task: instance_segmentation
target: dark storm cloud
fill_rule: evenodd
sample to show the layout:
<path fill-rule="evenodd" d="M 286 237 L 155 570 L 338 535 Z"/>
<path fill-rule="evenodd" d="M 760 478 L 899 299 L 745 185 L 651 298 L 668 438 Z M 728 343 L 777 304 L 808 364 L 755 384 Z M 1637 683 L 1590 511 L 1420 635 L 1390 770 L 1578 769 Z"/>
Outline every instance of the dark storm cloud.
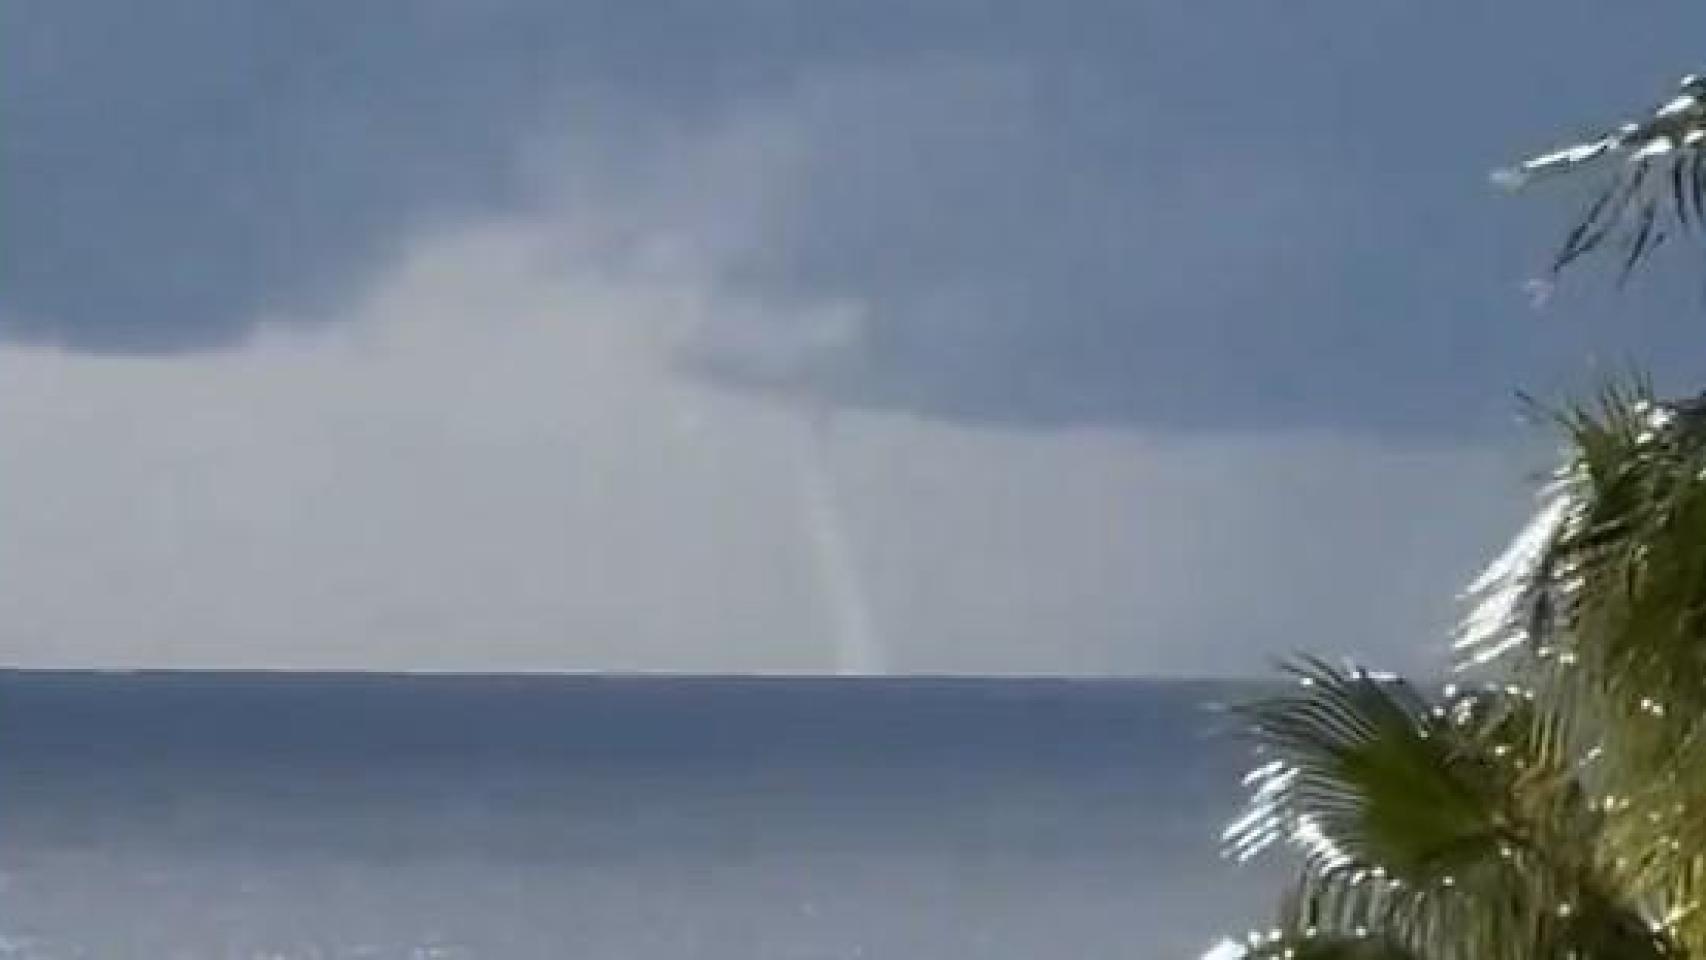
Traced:
<path fill-rule="evenodd" d="M 895 77 L 891 87 L 828 97 L 812 124 L 807 174 L 778 186 L 766 237 L 726 262 L 729 283 L 777 303 L 846 300 L 863 305 L 861 364 L 804 384 L 847 404 L 998 423 L 1254 427 L 1304 426 L 1453 433 L 1483 429 L 1509 411 L 1509 388 L 1567 382 L 1590 351 L 1658 363 L 1662 376 L 1691 373 L 1684 345 L 1706 319 L 1694 290 L 1583 298 L 1540 317 L 1524 312 L 1518 291 L 1565 212 L 1542 199 L 1500 200 L 1485 185 L 1494 164 L 1655 98 L 1696 61 L 1706 14 L 1659 10 L 1643 18 L 1585 3 L 1365 3 L 1033 4 L 559 3 L 251 2 L 174 0 L 147 4 L 17 2 L 0 9 L 0 170 L 5 171 L 0 306 L 12 337 L 113 354 L 213 350 L 241 343 L 260 314 L 313 316 L 344 300 L 419 224 L 525 210 L 532 199 L 514 160 L 528 136 L 572 116 L 565 140 L 608 143 L 630 129 L 695 123 L 830 71 Z M 777 374 L 725 350 L 704 369 L 729 384 L 766 388 Z M 977 63 L 942 90 L 907 88 L 917 63 Z M 1669 308 L 1644 327 L 1606 313 L 1638 314 L 1645 301 Z"/>

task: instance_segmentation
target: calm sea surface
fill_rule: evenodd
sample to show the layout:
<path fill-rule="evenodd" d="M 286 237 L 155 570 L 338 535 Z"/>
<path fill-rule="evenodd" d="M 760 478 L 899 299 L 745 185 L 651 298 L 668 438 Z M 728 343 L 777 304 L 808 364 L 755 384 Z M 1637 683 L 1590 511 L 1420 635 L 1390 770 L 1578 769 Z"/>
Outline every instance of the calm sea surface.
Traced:
<path fill-rule="evenodd" d="M 195 674 L 0 674 L 0 957 L 177 958 L 525 958 L 761 960 L 839 958 L 1123 958 L 1193 957 L 1218 931 L 1263 918 L 1269 877 L 1219 861 L 1214 835 L 1236 804 L 1244 755 L 1204 704 L 1240 695 L 1237 687 L 1155 682 L 426 677 Z"/>

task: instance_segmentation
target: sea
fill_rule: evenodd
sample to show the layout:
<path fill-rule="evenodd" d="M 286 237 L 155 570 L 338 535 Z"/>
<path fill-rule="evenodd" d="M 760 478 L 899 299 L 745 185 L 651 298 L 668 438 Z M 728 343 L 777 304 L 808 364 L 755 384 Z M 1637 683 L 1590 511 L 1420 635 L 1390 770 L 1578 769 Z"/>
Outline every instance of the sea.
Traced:
<path fill-rule="evenodd" d="M 1217 833 L 1237 807 L 1248 754 L 1214 706 L 1245 695 L 1240 685 L 1164 681 L 0 672 L 0 957 L 177 960 L 572 958 L 576 960 L 1095 960 L 1196 957 L 1225 932 L 1241 932 L 1270 916 L 1279 867 L 1227 863 Z"/>

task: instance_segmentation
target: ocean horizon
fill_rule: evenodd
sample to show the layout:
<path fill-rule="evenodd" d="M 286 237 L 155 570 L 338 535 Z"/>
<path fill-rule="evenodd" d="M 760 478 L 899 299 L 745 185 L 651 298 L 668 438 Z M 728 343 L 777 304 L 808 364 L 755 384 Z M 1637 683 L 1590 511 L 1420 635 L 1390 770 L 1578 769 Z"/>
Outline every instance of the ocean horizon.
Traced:
<path fill-rule="evenodd" d="M 1217 831 L 1236 806 L 1245 753 L 1210 706 L 1250 692 L 1247 682 L 1058 678 L 413 674 L 186 671 L 0 671 L 0 957 L 239 958 L 853 958 L 1193 956 L 1221 933 L 1265 915 L 1269 875 L 1219 858 Z"/>

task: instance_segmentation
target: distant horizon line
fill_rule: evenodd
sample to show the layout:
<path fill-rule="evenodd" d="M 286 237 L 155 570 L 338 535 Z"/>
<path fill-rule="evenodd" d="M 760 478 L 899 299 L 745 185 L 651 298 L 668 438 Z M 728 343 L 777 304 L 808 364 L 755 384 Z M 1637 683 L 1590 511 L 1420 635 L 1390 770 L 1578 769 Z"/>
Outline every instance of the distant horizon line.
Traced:
<path fill-rule="evenodd" d="M 1287 682 L 1280 674 L 1225 676 L 1172 674 L 1114 674 L 927 672 L 859 673 L 767 671 L 732 672 L 647 670 L 497 670 L 326 668 L 322 667 L 197 667 L 193 666 L 107 667 L 83 666 L 53 667 L 0 665 L 0 677 L 169 677 L 340 678 L 586 680 L 633 680 L 783 682 L 821 681 L 826 683 L 915 682 L 948 683 L 1014 682 L 1067 684 L 1086 683 L 1158 683 L 1205 684 Z"/>
<path fill-rule="evenodd" d="M 860 674 L 792 672 L 732 672 L 620 670 L 456 670 L 434 669 L 400 670 L 347 668 L 163 667 L 29 667 L 0 665 L 0 681 L 34 679 L 137 679 L 141 681 L 178 679 L 291 680 L 359 681 L 363 680 L 441 681 L 476 680 L 619 682 L 662 682 L 720 684 L 743 683 L 754 684 L 895 685 L 920 684 L 947 685 L 1022 684 L 1039 686 L 1160 684 L 1177 686 L 1288 685 L 1295 681 L 1283 674 L 1225 676 L 1150 674 L 985 673 L 907 672 Z M 1430 688 L 1453 683 L 1452 676 L 1399 677 L 1414 686 Z"/>

